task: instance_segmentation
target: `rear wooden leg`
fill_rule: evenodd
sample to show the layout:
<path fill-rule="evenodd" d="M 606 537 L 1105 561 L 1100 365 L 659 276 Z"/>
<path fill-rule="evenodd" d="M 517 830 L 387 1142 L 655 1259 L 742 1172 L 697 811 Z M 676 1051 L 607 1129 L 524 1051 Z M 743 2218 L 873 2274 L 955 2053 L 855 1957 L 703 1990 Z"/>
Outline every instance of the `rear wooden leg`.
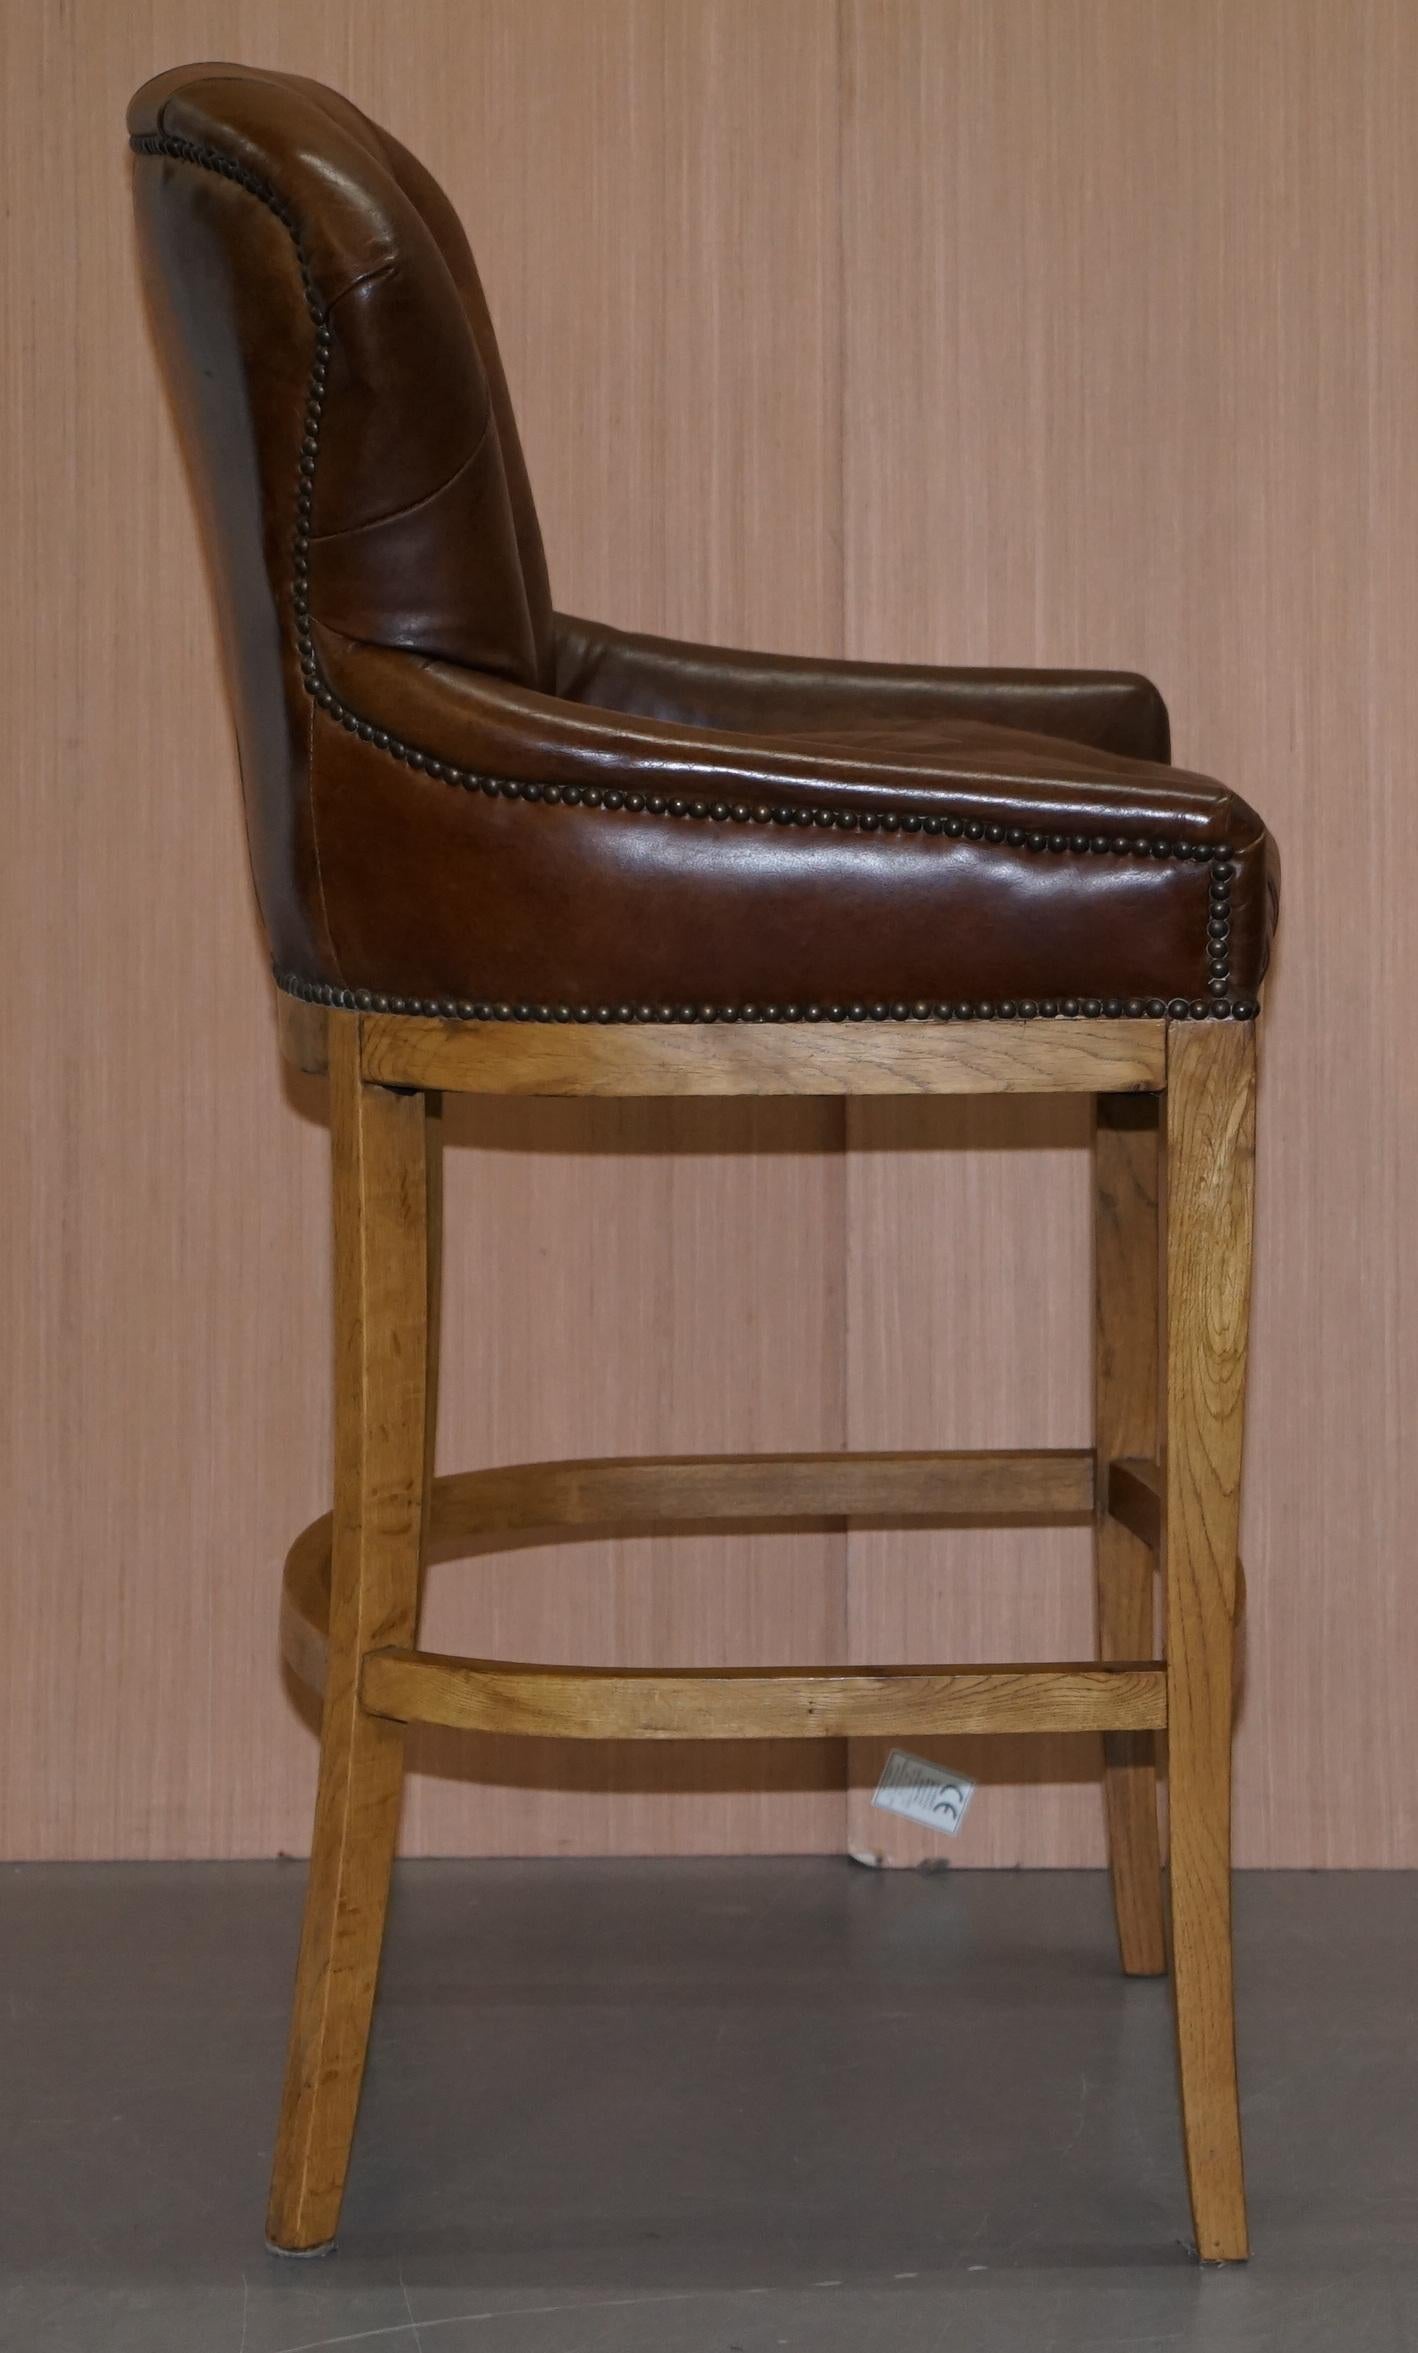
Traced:
<path fill-rule="evenodd" d="M 423 1480 L 419 1553 L 419 1606 L 421 1610 L 433 1486 L 435 1477 L 442 1314 L 443 1251 L 443 1143 L 444 1129 L 442 1093 L 430 1091 L 423 1096 L 425 1115 L 423 1132 L 425 1219 L 424 1241 L 426 1314 L 425 1343 Z"/>
<path fill-rule="evenodd" d="M 1166 1132 L 1167 1194 L 1164 1568 L 1168 1702 L 1171 1914 L 1183 2132 L 1197 2250 L 1205 2261 L 1243 2260 L 1248 2244 L 1236 2069 L 1231 1926 L 1231 1760 L 1237 1551 L 1253 1217 L 1255 1030 L 1251 1023 L 1210 1022 L 1169 1026 Z"/>
<path fill-rule="evenodd" d="M 405 1728 L 364 1713 L 358 1698 L 360 1662 L 367 1649 L 415 1639 L 427 1479 L 426 1422 L 430 1386 L 430 1183 L 424 1097 L 365 1085 L 359 1075 L 357 1017 L 331 1014 L 329 1028 L 335 1243 L 335 1489 L 329 1648 L 314 1834 L 267 2227 L 275 2251 L 313 2254 L 333 2245 L 346 2177 L 372 2014 L 402 1791 Z"/>
<path fill-rule="evenodd" d="M 1109 1462 L 1126 1456 L 1154 1460 L 1157 1452 L 1160 1329 L 1158 1192 L 1160 1135 L 1157 1097 L 1137 1095 L 1098 1097 L 1094 1168 L 1095 1291 L 1095 1440 L 1098 1480 L 1095 1556 L 1099 1658 L 1106 1660 L 1142 1660 L 1156 1656 L 1155 1560 L 1150 1548 L 1107 1513 L 1106 1473 Z M 1152 1733 L 1104 1734 L 1104 1796 L 1112 1886 L 1122 1968 L 1130 1975 L 1164 1974 L 1166 1949 L 1158 1823 L 1156 1741 Z"/>

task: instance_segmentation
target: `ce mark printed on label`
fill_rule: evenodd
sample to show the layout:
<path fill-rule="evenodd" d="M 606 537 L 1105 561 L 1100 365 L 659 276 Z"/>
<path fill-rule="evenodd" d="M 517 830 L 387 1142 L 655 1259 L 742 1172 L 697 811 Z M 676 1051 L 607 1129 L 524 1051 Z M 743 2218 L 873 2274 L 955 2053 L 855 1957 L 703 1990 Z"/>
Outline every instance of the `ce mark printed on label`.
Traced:
<path fill-rule="evenodd" d="M 872 1800 L 874 1806 L 919 1823 L 950 1837 L 959 1832 L 976 1786 L 970 1778 L 908 1752 L 895 1748 L 888 1756 Z"/>

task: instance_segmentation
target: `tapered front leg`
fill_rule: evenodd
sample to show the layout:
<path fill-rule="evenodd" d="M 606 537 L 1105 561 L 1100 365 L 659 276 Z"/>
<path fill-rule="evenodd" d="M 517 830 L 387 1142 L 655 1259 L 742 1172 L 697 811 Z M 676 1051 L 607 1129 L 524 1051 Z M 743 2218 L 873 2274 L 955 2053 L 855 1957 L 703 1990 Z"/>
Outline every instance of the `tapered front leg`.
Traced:
<path fill-rule="evenodd" d="M 1155 1559 L 1150 1549 L 1107 1512 L 1106 1468 L 1116 1458 L 1154 1459 L 1157 1451 L 1159 1400 L 1160 1274 L 1158 1206 L 1160 1134 L 1158 1097 L 1143 1094 L 1098 1097 L 1094 1168 L 1095 1339 L 1095 1442 L 1098 1480 L 1095 1557 L 1099 1657 L 1106 1660 L 1143 1660 L 1156 1655 Z M 1121 1962 L 1128 1974 L 1153 1975 L 1166 1971 L 1166 1948 L 1158 1822 L 1156 1739 L 1150 1732 L 1104 1735 L 1104 1792 L 1111 1876 Z"/>
<path fill-rule="evenodd" d="M 1173 1960 L 1183 2126 L 1196 2244 L 1203 2260 L 1242 2260 L 1248 2247 L 1236 2066 L 1231 1925 L 1231 1764 L 1238 1527 L 1253 1223 L 1256 1029 L 1249 1023 L 1210 1021 L 1170 1025 L 1166 1109 L 1167 1224 L 1164 1532 Z"/>
<path fill-rule="evenodd" d="M 404 1727 L 364 1713 L 358 1698 L 359 1663 L 370 1648 L 411 1643 L 415 1637 L 428 1470 L 427 1403 L 430 1391 L 430 1189 L 425 1097 L 363 1084 L 359 1075 L 357 1016 L 330 1016 L 330 1070 L 335 1242 L 335 1494 L 328 1662 L 314 1836 L 267 2228 L 276 2251 L 310 2253 L 331 2245 L 338 2223 L 367 2048 L 399 1815 L 404 1755 Z"/>

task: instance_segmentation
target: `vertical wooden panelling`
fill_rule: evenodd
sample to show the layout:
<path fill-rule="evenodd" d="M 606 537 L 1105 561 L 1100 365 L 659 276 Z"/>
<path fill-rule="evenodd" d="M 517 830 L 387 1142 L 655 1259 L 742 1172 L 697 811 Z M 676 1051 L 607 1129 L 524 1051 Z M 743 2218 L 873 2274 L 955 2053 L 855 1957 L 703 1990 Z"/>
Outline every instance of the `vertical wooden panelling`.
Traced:
<path fill-rule="evenodd" d="M 1413 1219 L 1405 1211 L 1418 1108 L 1403 1056 L 1418 934 L 1406 911 L 1418 826 L 1407 770 L 1418 710 L 1418 452 L 1411 412 L 1418 353 L 1418 163 L 1408 103 L 1418 72 L 1418 15 L 1402 0 L 1207 0 L 1179 9 L 1172 0 L 847 0 L 843 96 L 847 650 L 928 658 L 1119 664 L 1151 671 L 1172 702 L 1177 759 L 1224 777 L 1266 811 L 1285 854 L 1285 915 L 1263 1055 L 1257 1272 L 1245 1528 L 1250 1610 L 1238 1753 L 1238 1857 L 1241 1862 L 1411 1864 L 1418 1855 L 1418 1796 L 1404 1728 L 1418 1655 L 1405 1561 L 1418 1461 L 1402 1427 L 1415 1376 Z M 1041 1167 L 1003 1149 L 991 1174 L 920 1151 L 930 1113 L 885 1130 L 875 1109 L 855 1126 L 848 1201 L 851 1442 L 871 1443 L 897 1386 L 909 1443 L 971 1441 L 986 1417 L 1002 1443 L 1085 1440 L 1086 1174 L 1082 1128 L 1042 1115 L 1059 1150 Z M 852 1539 L 848 1607 L 856 1656 L 975 1653 L 1009 1638 L 1036 1656 L 1089 1636 L 1087 1539 Z M 956 1850 L 961 1860 L 1091 1862 L 1102 1856 L 1095 1790 L 982 1792 Z M 860 1757 L 851 1835 L 905 1858 L 921 1843 L 866 1808 Z"/>
<path fill-rule="evenodd" d="M 1416 1274 L 1404 1189 L 1418 1146 L 1400 1024 L 1411 989 L 1418 586 L 1418 154 L 1408 128 L 1418 20 L 1404 0 L 573 0 L 309 0 L 71 0 L 0 12 L 7 164 L 3 660 L 10 819 L 4 893 L 8 1576 L 0 1590 L 0 1847 L 18 1854 L 251 1853 L 306 1844 L 314 1749 L 277 1677 L 274 1608 L 283 1545 L 328 1497 L 327 1151 L 319 1096 L 279 1077 L 197 540 L 133 285 L 121 110 L 145 73 L 187 55 L 265 59 L 336 82 L 428 157 L 465 213 L 499 320 L 562 603 L 640 625 L 785 647 L 946 660 L 1121 662 L 1153 671 L 1173 704 L 1179 759 L 1229 778 L 1272 816 L 1286 855 L 1286 919 L 1264 1049 L 1246 1548 L 1251 1600 L 1237 1780 L 1241 1861 L 1414 1863 L 1418 1806 L 1403 1733 L 1418 1644 L 1405 1602 Z M 833 1108 L 465 1107 L 450 1117 L 445 1463 L 597 1448 L 1086 1443 L 1089 1287 L 1085 1118 L 1074 1105 L 879 1105 L 856 1109 L 844 1178 Z M 863 1534 L 841 1539 L 625 1541 L 435 1569 L 430 1618 L 439 1639 L 555 1656 L 643 1660 L 1070 1652 L 1091 1641 L 1088 1536 Z M 833 1846 L 844 1834 L 837 1756 L 586 1756 L 423 1744 L 406 1836 L 423 1849 Z M 955 1852 L 962 1862 L 1101 1858 L 1092 1753 L 977 1744 L 988 1779 Z M 861 1755 L 847 1837 L 900 1858 L 919 1848 L 866 1804 Z"/>
<path fill-rule="evenodd" d="M 1089 1444 L 1089 1205 L 1081 1186 L 1089 1131 L 1087 1102 L 1045 1099 L 851 1106 L 849 1127 L 848 1422 L 852 1446 L 1075 1446 Z M 853 1531 L 848 1558 L 848 1636 L 856 1660 L 1084 1658 L 1092 1649 L 1090 1530 L 895 1531 Z M 1097 1742 L 1084 1735 L 1032 1739 L 993 1737 L 909 1745 L 966 1770 L 986 1784 L 947 1853 L 963 1863 L 1062 1859 L 1100 1860 Z M 849 1836 L 852 1851 L 898 1861 L 940 1851 L 939 1839 L 869 1805 L 885 1746 L 853 1743 Z M 1088 1843 L 1081 1858 L 1074 1849 L 1081 1822 Z"/>
<path fill-rule="evenodd" d="M 238 1854 L 307 1845 L 315 1752 L 276 1668 L 275 1614 L 283 1546 L 329 1492 L 326 1146 L 319 1095 L 284 1098 L 247 882 L 235 775 L 192 519 L 134 288 L 122 109 L 144 74 L 180 58 L 231 55 L 311 73 L 343 88 L 429 160 L 465 214 L 501 328 L 561 603 L 647 627 L 832 648 L 840 622 L 835 256 L 835 16 L 812 0 L 761 10 L 748 0 L 383 5 L 161 0 L 148 9 L 90 4 L 4 14 L 10 243 L 6 665 L 14 855 L 4 863 L 15 979 L 5 994 L 12 1172 L 22 1176 L 6 1317 L 16 1395 L 1 1806 L 4 1852 L 58 1854 Z M 839 1113 L 811 1105 L 450 1111 L 443 1461 L 452 1465 L 560 1452 L 835 1446 L 842 1438 L 841 1267 Z M 842 1538 L 584 1545 L 433 1571 L 430 1621 L 436 1637 L 531 1656 L 746 1662 L 841 1651 Z M 620 1753 L 423 1743 L 404 1830 L 413 1849 L 832 1848 L 841 1838 L 841 1752 Z"/>
<path fill-rule="evenodd" d="M 283 1090 L 246 868 L 235 767 L 186 488 L 146 345 L 133 265 L 121 110 L 129 87 L 161 57 L 224 46 L 216 10 L 8 9 L 0 17 L 7 194 L 3 446 L 6 552 L 3 648 L 9 852 L 3 862 L 6 1166 L 4 1486 L 7 1500 L 0 1792 L 4 1852 L 60 1856 L 264 1852 L 301 1841 L 312 1788 L 311 1743 L 280 1692 L 272 1613 L 285 1534 L 326 1489 L 329 1334 L 325 1134 Z M 232 46 L 277 41 L 281 9 L 268 5 L 225 33 Z"/>
<path fill-rule="evenodd" d="M 484 265 L 540 503 L 558 603 L 648 629 L 805 648 L 838 642 L 839 603 L 834 20 L 815 0 L 764 11 L 750 0 L 598 6 L 569 3 L 530 10 L 448 8 L 413 74 L 402 29 L 387 9 L 364 17 L 356 81 L 445 180 Z M 834 1106 L 486 1106 L 449 1108 L 444 1461 L 450 1465 L 563 1454 L 836 1445 L 842 1432 L 840 1111 Z M 586 1542 L 433 1573 L 428 1626 L 445 1647 L 555 1659 L 766 1663 L 794 1655 L 841 1655 L 844 1540 L 815 1536 Z M 771 1748 L 620 1753 L 423 1737 L 407 1830 L 415 1846 L 493 1851 L 837 1847 L 841 1841 L 841 1758 Z"/>

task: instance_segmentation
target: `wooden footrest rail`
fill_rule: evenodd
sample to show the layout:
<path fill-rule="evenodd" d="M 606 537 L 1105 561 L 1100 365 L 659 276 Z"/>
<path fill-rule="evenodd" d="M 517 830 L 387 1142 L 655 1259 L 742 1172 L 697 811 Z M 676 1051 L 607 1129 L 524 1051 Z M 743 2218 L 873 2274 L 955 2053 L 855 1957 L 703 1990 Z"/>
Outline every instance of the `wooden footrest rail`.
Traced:
<path fill-rule="evenodd" d="M 578 1670 L 387 1649 L 370 1652 L 361 1663 L 361 1700 L 370 1714 L 482 1731 L 579 1738 L 721 1739 L 867 1736 L 994 1731 L 1150 1731 L 1165 1724 L 1165 1673 L 1152 1660 L 1035 1665 L 748 1671 Z M 825 1519 L 1052 1524 L 1091 1517 L 1097 1490 L 1094 1455 L 1087 1450 L 853 1453 L 571 1460 L 500 1467 L 436 1479 L 429 1496 L 431 1542 L 526 1530 L 548 1531 Z M 332 1521 L 328 1513 L 301 1533 L 287 1556 L 282 1653 L 300 1681 L 323 1689 L 330 1596 Z M 1138 1532 L 1156 1495 L 1153 1465 L 1111 1464 L 1108 1506 Z"/>
<path fill-rule="evenodd" d="M 1095 1498 L 1094 1457 L 1090 1449 L 890 1453 L 851 1452 L 651 1458 L 595 1458 L 491 1468 L 437 1479 L 432 1497 L 431 1534 L 436 1539 L 499 1530 L 796 1518 L 968 1520 L 1024 1518 L 1050 1521 L 1092 1515 Z"/>
<path fill-rule="evenodd" d="M 1144 1731 L 1160 1729 L 1166 1722 L 1165 1673 L 1160 1664 L 1074 1664 L 833 1670 L 626 1672 L 542 1667 L 468 1660 L 409 1650 L 372 1651 L 364 1661 L 360 1693 L 367 1712 L 400 1720 L 495 1733 L 592 1739 L 686 1739 L 837 1738 L 958 1733 Z"/>
<path fill-rule="evenodd" d="M 1055 1525 L 1092 1516 L 1096 1497 L 1093 1452 L 1077 1449 L 581 1459 L 497 1467 L 436 1478 L 430 1495 L 430 1542 L 545 1529 L 550 1535 L 609 1526 L 636 1527 L 822 1519 Z M 323 1690 L 332 1544 L 332 1515 L 325 1514 L 300 1533 L 287 1556 L 282 1617 L 282 1656 L 299 1681 Z"/>

